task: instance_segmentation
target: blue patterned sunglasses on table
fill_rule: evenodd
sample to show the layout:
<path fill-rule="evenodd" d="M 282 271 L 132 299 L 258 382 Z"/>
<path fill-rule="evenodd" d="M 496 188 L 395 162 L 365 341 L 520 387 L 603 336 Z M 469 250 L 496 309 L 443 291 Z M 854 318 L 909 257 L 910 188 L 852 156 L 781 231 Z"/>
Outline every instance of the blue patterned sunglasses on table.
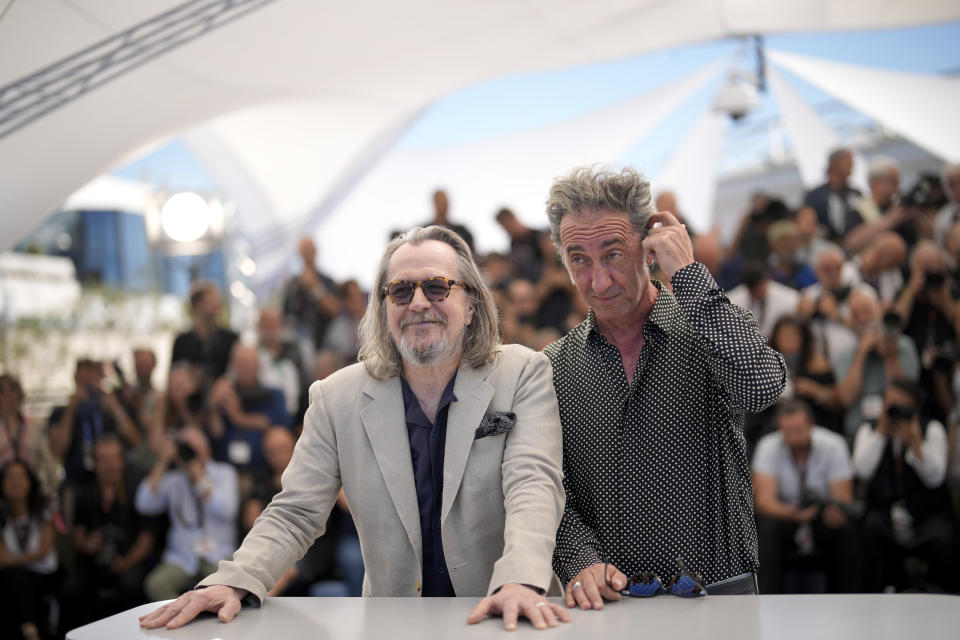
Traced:
<path fill-rule="evenodd" d="M 694 597 L 708 595 L 700 575 L 687 569 L 682 559 L 677 559 L 679 570 L 666 585 L 656 574 L 649 572 L 637 572 L 630 579 L 626 588 L 619 592 L 623 595 L 628 595 L 634 597 L 651 597 L 663 594 L 670 594 L 680 597 Z"/>

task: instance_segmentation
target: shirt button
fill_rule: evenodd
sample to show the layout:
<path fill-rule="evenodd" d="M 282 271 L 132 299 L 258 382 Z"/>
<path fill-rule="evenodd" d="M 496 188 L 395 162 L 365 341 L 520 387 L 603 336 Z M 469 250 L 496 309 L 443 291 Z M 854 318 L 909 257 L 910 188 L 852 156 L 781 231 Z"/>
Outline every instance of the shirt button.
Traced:
<path fill-rule="evenodd" d="M 438 570 L 438 573 L 442 575 L 446 574 L 446 571 L 444 567 L 440 567 Z"/>
<path fill-rule="evenodd" d="M 442 480 L 442 476 L 439 474 L 435 474 L 434 478 L 435 482 L 439 482 L 438 483 Z"/>
<path fill-rule="evenodd" d="M 441 523 L 439 520 L 434 523 L 434 528 L 436 529 L 440 529 L 441 527 Z"/>

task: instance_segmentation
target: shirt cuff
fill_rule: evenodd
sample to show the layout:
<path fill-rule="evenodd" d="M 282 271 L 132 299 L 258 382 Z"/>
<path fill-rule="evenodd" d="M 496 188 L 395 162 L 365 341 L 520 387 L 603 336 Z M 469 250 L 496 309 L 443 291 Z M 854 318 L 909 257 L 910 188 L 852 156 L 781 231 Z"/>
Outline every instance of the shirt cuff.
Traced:
<path fill-rule="evenodd" d="M 261 607 L 261 601 L 256 595 L 249 591 L 241 600 L 241 604 L 242 608 L 257 608 Z M 211 586 L 215 586 L 212 584 L 208 584 L 204 585 L 202 584 L 194 587 L 194 590 L 198 590 L 205 589 Z M 236 589 L 241 587 L 232 587 Z M 231 586 L 229 585 L 220 585 L 223 586 Z"/>
<path fill-rule="evenodd" d="M 561 587 L 565 589 L 567 583 L 586 568 L 595 564 L 601 563 L 602 559 L 593 547 L 585 544 L 574 557 L 570 558 L 563 562 L 556 563 L 555 567 L 558 577 L 561 581 Z"/>
<path fill-rule="evenodd" d="M 676 271 L 671 280 L 674 296 L 684 312 L 689 314 L 696 300 L 712 290 L 719 290 L 719 286 L 704 264 L 698 262 L 694 262 Z"/>

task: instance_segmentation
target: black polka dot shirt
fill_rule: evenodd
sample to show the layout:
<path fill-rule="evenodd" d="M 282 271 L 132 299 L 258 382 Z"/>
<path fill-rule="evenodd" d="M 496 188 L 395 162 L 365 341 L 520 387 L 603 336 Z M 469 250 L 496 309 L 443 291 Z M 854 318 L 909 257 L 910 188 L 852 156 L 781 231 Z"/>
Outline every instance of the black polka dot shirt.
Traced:
<path fill-rule="evenodd" d="M 785 385 L 786 369 L 782 356 L 767 345 L 750 313 L 731 304 L 703 264 L 692 263 L 673 276 L 674 295 L 656 281 L 660 293 L 642 330 L 645 339 L 631 388 L 627 383 L 619 350 L 599 333 L 592 310 L 582 324 L 544 350 L 552 362 L 563 430 L 566 509 L 558 531 L 553 567 L 564 585 L 583 569 L 597 562 L 611 562 L 629 576 L 638 571 L 652 571 L 667 581 L 676 571 L 678 557 L 710 583 L 757 570 L 757 546 L 751 482 L 743 432 L 744 411 L 759 411 L 776 402 Z"/>

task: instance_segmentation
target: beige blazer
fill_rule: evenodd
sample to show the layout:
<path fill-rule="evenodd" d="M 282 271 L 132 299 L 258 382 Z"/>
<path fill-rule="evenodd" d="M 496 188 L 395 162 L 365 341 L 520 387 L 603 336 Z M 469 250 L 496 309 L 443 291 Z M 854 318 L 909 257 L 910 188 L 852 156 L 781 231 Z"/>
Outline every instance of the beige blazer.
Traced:
<path fill-rule="evenodd" d="M 246 589 L 262 601 L 269 588 L 302 556 L 322 530 L 342 484 L 357 528 L 366 570 L 363 588 L 364 596 L 420 596 L 422 575 L 421 536 L 417 497 L 399 377 L 374 381 L 358 363 L 312 385 L 303 433 L 282 479 L 282 488 L 260 517 L 235 554 L 197 586 L 222 584 Z M 556 532 L 563 512 L 561 429 L 550 363 L 544 355 L 517 345 L 505 345 L 493 363 L 479 369 L 460 366 L 453 391 L 458 401 L 450 405 L 447 426 L 441 518 L 441 530 L 445 559 L 457 596 L 483 596 L 507 583 L 521 583 L 557 592 L 551 564 Z M 515 412 L 516 425 L 506 433 L 474 439 L 484 415 L 493 411 Z"/>

